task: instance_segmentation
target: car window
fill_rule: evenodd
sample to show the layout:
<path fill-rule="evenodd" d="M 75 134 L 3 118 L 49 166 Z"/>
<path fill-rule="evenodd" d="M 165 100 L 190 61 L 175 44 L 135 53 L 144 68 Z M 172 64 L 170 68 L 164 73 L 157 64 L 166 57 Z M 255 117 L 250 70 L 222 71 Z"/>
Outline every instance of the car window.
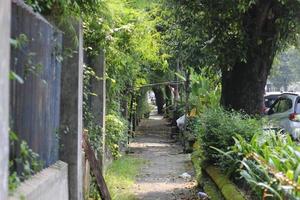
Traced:
<path fill-rule="evenodd" d="M 278 97 L 279 96 L 275 96 L 274 95 L 270 96 L 265 96 L 265 107 L 266 107 L 270 108 L 274 102 L 275 102 Z"/>
<path fill-rule="evenodd" d="M 269 102 L 269 107 L 274 103 L 276 99 L 270 99 Z"/>
<path fill-rule="evenodd" d="M 284 98 L 282 98 L 278 100 L 275 104 L 273 108 L 274 113 L 280 113 L 285 112 L 292 108 L 293 107 L 292 100 Z"/>

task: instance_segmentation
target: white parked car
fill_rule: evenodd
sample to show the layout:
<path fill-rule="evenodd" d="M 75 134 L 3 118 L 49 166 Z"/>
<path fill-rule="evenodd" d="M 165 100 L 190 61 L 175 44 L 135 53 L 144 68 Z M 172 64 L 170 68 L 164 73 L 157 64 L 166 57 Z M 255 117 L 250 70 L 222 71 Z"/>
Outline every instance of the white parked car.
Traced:
<path fill-rule="evenodd" d="M 286 132 L 290 133 L 293 139 L 300 141 L 300 93 L 283 93 L 271 106 L 267 114 L 268 114 L 270 120 L 281 128 Z"/>

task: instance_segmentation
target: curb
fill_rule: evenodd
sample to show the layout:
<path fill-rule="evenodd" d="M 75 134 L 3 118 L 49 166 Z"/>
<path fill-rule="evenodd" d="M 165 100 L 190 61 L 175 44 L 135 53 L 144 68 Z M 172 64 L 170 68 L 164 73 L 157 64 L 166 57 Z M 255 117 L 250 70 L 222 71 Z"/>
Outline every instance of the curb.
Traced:
<path fill-rule="evenodd" d="M 193 165 L 193 167 L 195 171 L 196 177 L 196 179 L 199 185 L 200 181 L 201 183 L 202 171 L 202 167 L 201 169 L 202 163 L 202 159 L 200 159 L 200 155 L 203 155 L 199 153 L 198 154 L 197 150 L 199 147 L 199 143 L 200 142 L 196 141 L 193 146 L 194 151 L 191 154 L 191 161 Z"/>
<path fill-rule="evenodd" d="M 233 183 L 228 179 L 228 177 L 223 174 L 220 169 L 214 166 L 209 166 L 205 168 L 205 170 L 206 172 L 213 181 L 217 186 L 226 200 L 246 200 L 246 199 Z"/>

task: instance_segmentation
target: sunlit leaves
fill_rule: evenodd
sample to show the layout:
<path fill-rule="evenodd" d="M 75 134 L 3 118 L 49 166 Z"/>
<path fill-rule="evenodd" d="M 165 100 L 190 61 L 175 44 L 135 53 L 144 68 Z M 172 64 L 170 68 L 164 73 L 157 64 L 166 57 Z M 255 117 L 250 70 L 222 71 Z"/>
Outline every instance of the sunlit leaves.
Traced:
<path fill-rule="evenodd" d="M 159 15 L 162 19 L 160 28 L 164 33 L 164 40 L 169 47 L 168 50 L 174 57 L 180 57 L 186 65 L 198 68 L 202 65 L 217 66 L 224 68 L 230 68 L 237 63 L 244 63 L 248 62 L 249 51 L 253 50 L 257 46 L 264 45 L 268 40 L 266 36 L 271 37 L 273 33 L 268 30 L 273 18 L 276 22 L 276 46 L 276 50 L 285 47 L 286 43 L 295 41 L 299 32 L 299 16 L 300 2 L 296 0 L 283 0 L 261 1 L 257 0 L 221 1 L 195 0 L 191 1 L 171 0 L 165 0 Z M 208 46 L 203 43 L 213 37 L 216 39 Z M 268 8 L 268 4 L 270 9 L 264 10 L 264 7 Z M 258 23 L 263 23 L 261 27 Z M 262 37 L 266 38 L 263 41 Z M 268 19 L 262 20 L 264 18 Z"/>
<path fill-rule="evenodd" d="M 111 104 L 115 104 L 122 97 L 129 98 L 129 95 L 122 96 L 130 91 L 137 89 L 142 84 L 146 84 L 151 76 L 152 71 L 157 69 L 162 70 L 168 68 L 167 58 L 168 56 L 161 51 L 161 37 L 155 27 L 156 23 L 153 17 L 150 8 L 155 5 L 148 1 L 148 2 L 120 0 L 105 0 L 101 3 L 105 4 L 105 13 L 99 6 L 97 13 L 86 13 L 83 15 L 84 23 L 84 33 L 86 50 L 90 56 L 97 55 L 101 49 L 105 49 L 106 54 L 107 90 L 108 98 L 115 100 Z M 108 109 L 112 108 L 111 107 L 109 102 Z"/>

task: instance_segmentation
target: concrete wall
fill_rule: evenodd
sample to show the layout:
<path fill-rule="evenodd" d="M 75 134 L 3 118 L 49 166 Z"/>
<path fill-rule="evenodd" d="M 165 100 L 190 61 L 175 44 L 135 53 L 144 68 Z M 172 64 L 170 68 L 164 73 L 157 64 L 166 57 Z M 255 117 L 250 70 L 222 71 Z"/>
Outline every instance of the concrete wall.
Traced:
<path fill-rule="evenodd" d="M 83 151 L 82 156 L 83 165 L 82 163 L 83 170 L 83 191 L 84 199 L 88 199 L 89 195 L 91 179 L 91 173 L 90 166 L 89 162 L 85 156 L 85 154 Z"/>
<path fill-rule="evenodd" d="M 1 90 L 0 101 L 0 157 L 0 199 L 3 200 L 7 199 L 8 189 L 7 182 L 8 184 L 8 157 L 9 159 L 8 153 L 9 149 L 8 138 L 8 131 L 9 109 L 9 71 L 10 49 L 10 43 L 9 45 L 10 37 L 10 30 L 11 4 L 10 0 L 0 0 L 0 25 L 1 29 L 0 34 L 0 86 Z"/>
<path fill-rule="evenodd" d="M 62 47 L 65 53 L 70 53 L 63 60 L 61 72 L 61 92 L 57 99 L 60 115 L 55 118 L 60 120 L 60 128 L 59 155 L 60 161 L 32 177 L 21 185 L 10 199 L 13 200 L 18 199 L 39 200 L 82 200 L 83 196 L 82 189 L 82 132 L 83 126 L 82 122 L 83 78 L 83 44 L 82 25 L 80 21 L 70 18 L 70 23 L 59 26 L 63 33 L 63 39 L 59 38 L 58 42 L 62 43 Z M 7 200 L 8 152 L 8 94 L 8 79 L 9 63 L 10 13 L 10 3 L 17 4 L 16 14 L 23 14 L 28 11 L 28 7 L 20 0 L 0 0 L 0 23 L 1 27 L 0 44 L 0 56 L 1 60 L 0 73 L 0 84 L 2 91 L 0 98 L 0 142 L 1 146 L 0 151 L 0 200 Z M 18 28 L 28 23 L 29 25 L 25 27 L 28 35 L 33 32 L 48 39 L 53 38 L 51 34 L 49 35 L 40 30 L 36 31 L 30 25 L 38 27 L 41 24 L 47 23 L 45 26 L 51 25 L 42 17 L 30 11 L 28 18 L 18 17 L 25 22 L 18 24 Z M 42 57 L 39 55 L 47 49 L 44 45 L 39 47 L 37 54 L 37 59 Z M 43 76 L 59 77 L 49 73 Z M 41 112 L 45 114 L 54 110 L 49 108 L 49 111 Z M 35 45 L 39 41 L 34 37 Z M 43 95 L 41 99 L 48 99 Z M 43 107 L 41 103 L 37 106 Z M 50 42 L 46 39 L 45 42 Z"/>
<path fill-rule="evenodd" d="M 19 199 L 26 200 L 69 200 L 68 191 L 68 165 L 61 161 L 57 161 L 55 164 L 43 170 L 32 177 L 26 181 L 22 183 L 14 193 L 14 195 L 9 197 L 9 200 L 21 200 Z"/>
<path fill-rule="evenodd" d="M 83 45 L 82 24 L 76 20 L 70 20 L 70 24 L 58 27 L 64 32 L 63 45 L 64 51 L 72 52 L 73 53 L 64 59 L 62 65 L 61 95 L 60 126 L 60 150 L 59 155 L 60 159 L 69 164 L 69 194 L 70 200 L 79 200 L 83 199 L 82 162 L 82 148 L 83 112 L 82 108 L 83 100 Z M 75 30 L 76 35 L 74 35 L 74 31 L 70 30 L 69 26 L 73 26 L 73 30 Z M 74 38 L 78 40 L 74 43 Z"/>
<path fill-rule="evenodd" d="M 97 77 L 98 78 L 93 78 L 91 81 L 92 92 L 96 94 L 96 96 L 92 96 L 91 99 L 91 109 L 94 117 L 95 123 L 96 123 L 102 127 L 102 150 L 103 154 L 101 156 L 100 161 L 103 168 L 104 170 L 106 159 L 105 161 L 106 153 L 105 155 L 106 150 L 105 145 L 105 126 L 106 104 L 106 94 L 105 65 L 105 55 L 104 51 L 101 51 L 100 54 L 93 59 L 91 65 Z"/>

